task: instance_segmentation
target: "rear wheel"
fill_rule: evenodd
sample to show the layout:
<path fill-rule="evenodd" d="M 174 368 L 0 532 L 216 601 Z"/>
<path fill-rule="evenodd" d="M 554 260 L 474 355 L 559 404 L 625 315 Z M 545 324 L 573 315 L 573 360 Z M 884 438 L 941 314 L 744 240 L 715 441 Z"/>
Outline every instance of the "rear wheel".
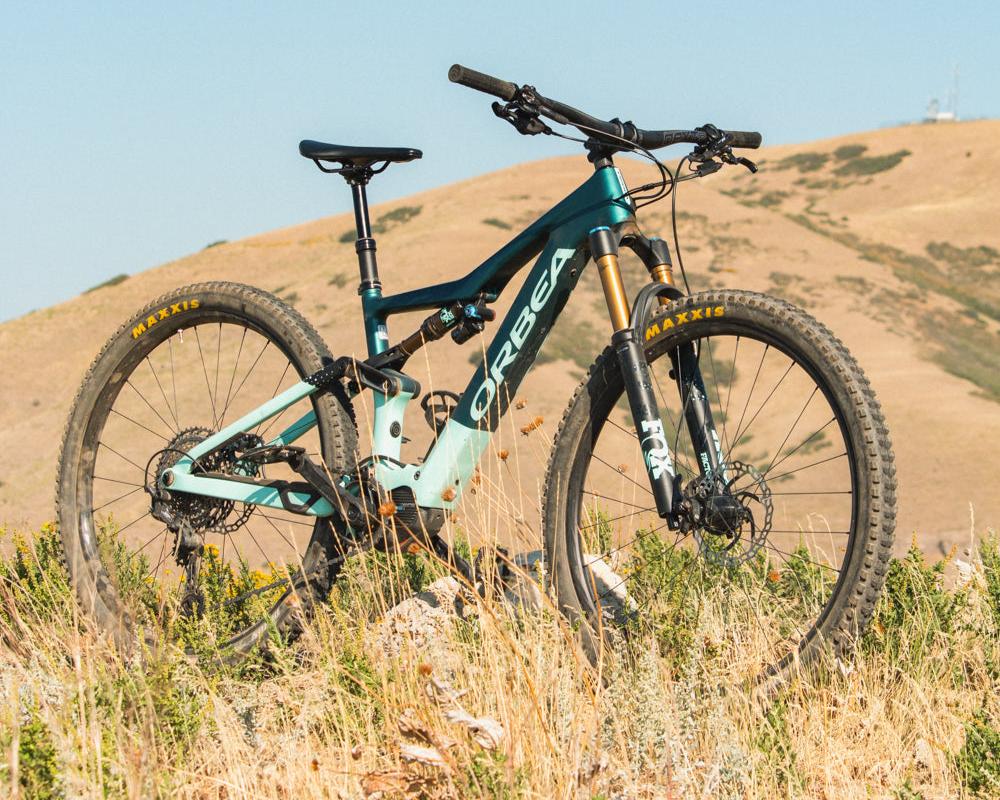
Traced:
<path fill-rule="evenodd" d="M 233 283 L 208 283 L 181 288 L 152 302 L 109 340 L 79 389 L 64 436 L 57 481 L 57 510 L 69 573 L 83 607 L 123 645 L 131 646 L 142 628 L 153 642 L 158 628 L 168 624 L 190 643 L 199 629 L 231 660 L 239 659 L 271 632 L 293 636 L 316 601 L 325 597 L 340 565 L 335 534 L 329 521 L 267 508 L 172 492 L 168 524 L 152 514 L 151 497 L 145 487 L 195 445 L 330 361 L 320 337 L 297 312 L 263 291 Z M 358 437 L 346 400 L 332 393 L 304 399 L 249 432 L 240 450 L 265 442 L 312 412 L 318 424 L 294 443 L 323 461 L 333 474 L 352 470 Z M 213 457 L 205 470 L 253 477 L 288 478 L 286 465 L 262 466 L 240 462 L 238 448 Z"/>
<path fill-rule="evenodd" d="M 658 309 L 646 329 L 646 355 L 683 494 L 692 510 L 685 531 L 670 531 L 655 511 L 617 362 L 610 348 L 597 359 L 562 420 L 549 468 L 543 505 L 547 557 L 561 608 L 581 623 L 586 646 L 596 654 L 603 634 L 628 621 L 651 626 L 666 651 L 679 658 L 699 629 L 717 627 L 733 644 L 734 671 L 773 685 L 783 681 L 795 665 L 812 662 L 828 645 L 837 655 L 848 652 L 871 616 L 891 555 L 895 507 L 895 480 L 891 446 L 879 405 L 861 370 L 842 344 L 812 317 L 782 301 L 748 292 L 722 291 L 697 294 Z M 724 474 L 705 481 L 688 431 L 670 353 L 693 344 L 724 456 Z M 720 527 L 704 512 L 713 496 L 735 496 L 743 508 L 738 526 Z M 590 568 L 598 556 L 606 564 Z"/>

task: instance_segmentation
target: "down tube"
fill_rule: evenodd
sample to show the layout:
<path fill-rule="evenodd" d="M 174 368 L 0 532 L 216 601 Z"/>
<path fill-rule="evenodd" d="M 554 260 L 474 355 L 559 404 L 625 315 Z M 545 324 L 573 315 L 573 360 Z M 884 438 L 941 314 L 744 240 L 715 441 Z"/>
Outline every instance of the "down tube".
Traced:
<path fill-rule="evenodd" d="M 453 505 L 480 458 L 544 340 L 575 287 L 587 258 L 583 243 L 568 242 L 574 246 L 565 246 L 555 235 L 548 243 L 530 273 L 489 347 L 485 359 L 476 370 L 459 403 L 421 468 L 420 480 L 414 484 L 417 503 L 433 506 L 442 506 L 441 494 L 449 487 L 455 492 L 455 499 L 445 505 Z"/>

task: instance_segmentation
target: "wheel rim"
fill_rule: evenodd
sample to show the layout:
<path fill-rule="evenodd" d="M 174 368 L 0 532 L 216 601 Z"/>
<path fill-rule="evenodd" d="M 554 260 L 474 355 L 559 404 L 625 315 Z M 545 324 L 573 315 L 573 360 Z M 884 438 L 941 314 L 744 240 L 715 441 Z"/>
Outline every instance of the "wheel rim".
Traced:
<path fill-rule="evenodd" d="M 817 366 L 798 345 L 732 320 L 699 327 L 699 335 L 670 339 L 671 348 L 685 342 L 695 343 L 706 389 L 728 467 L 747 464 L 762 480 L 771 497 L 772 521 L 756 553 L 739 536 L 745 559 L 738 565 L 720 563 L 720 537 L 703 530 L 672 533 L 656 515 L 620 380 L 597 399 L 592 448 L 581 447 L 571 477 L 571 502 L 568 508 L 569 554 L 576 591 L 587 613 L 654 630 L 677 663 L 682 662 L 700 627 L 727 638 L 741 637 L 744 675 L 780 671 L 814 640 L 844 583 L 858 522 L 860 478 L 844 409 Z M 671 452 L 686 489 L 700 473 L 681 410 L 676 383 L 667 374 L 670 363 L 665 340 L 647 354 L 663 422 L 671 437 Z M 584 565 L 588 555 L 601 554 L 618 585 L 610 585 Z M 748 469 L 735 487 L 759 486 Z M 711 615 L 727 617 L 728 623 L 713 629 Z M 757 657 L 745 654 L 751 641 Z"/>

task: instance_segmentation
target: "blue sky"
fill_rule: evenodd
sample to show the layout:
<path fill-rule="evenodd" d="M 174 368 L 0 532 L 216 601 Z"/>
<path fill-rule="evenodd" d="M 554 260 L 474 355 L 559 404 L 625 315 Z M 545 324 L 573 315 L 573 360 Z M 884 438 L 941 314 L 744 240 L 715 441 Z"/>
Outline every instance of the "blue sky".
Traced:
<path fill-rule="evenodd" d="M 298 139 L 314 138 L 348 144 L 406 145 L 424 149 L 424 160 L 391 169 L 371 187 L 374 203 L 523 161 L 572 152 L 571 145 L 551 138 L 523 138 L 491 115 L 488 97 L 448 83 L 446 69 L 455 61 L 522 83 L 602 117 L 621 116 L 645 127 L 691 127 L 710 120 L 724 127 L 762 130 L 767 143 L 799 142 L 918 118 L 932 95 L 946 96 L 955 63 L 961 70 L 960 114 L 967 117 L 1000 116 L 1000 5 L 994 2 L 688 3 L 533 2 L 341 3 L 27 3 L 5 0 L 0 11 L 0 321 L 68 298 L 116 273 L 132 273 L 198 250 L 212 240 L 231 239 L 349 209 L 349 195 L 340 179 L 322 176 L 296 152 Z"/>

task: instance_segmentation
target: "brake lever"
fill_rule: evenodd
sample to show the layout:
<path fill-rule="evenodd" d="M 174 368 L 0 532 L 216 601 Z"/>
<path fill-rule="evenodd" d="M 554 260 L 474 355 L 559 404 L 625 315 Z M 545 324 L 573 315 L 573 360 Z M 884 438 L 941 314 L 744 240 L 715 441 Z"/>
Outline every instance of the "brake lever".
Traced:
<path fill-rule="evenodd" d="M 726 148 L 719 156 L 725 163 L 733 165 L 740 165 L 746 168 L 752 173 L 757 173 L 758 167 L 754 162 L 747 158 L 741 156 L 737 156 L 733 153 L 731 148 Z"/>
<path fill-rule="evenodd" d="M 535 107 L 516 101 L 503 104 L 496 102 L 492 102 L 492 108 L 496 116 L 510 123 L 520 133 L 526 135 L 536 135 L 542 133 L 551 133 L 551 129 L 539 118 L 539 111 Z"/>

